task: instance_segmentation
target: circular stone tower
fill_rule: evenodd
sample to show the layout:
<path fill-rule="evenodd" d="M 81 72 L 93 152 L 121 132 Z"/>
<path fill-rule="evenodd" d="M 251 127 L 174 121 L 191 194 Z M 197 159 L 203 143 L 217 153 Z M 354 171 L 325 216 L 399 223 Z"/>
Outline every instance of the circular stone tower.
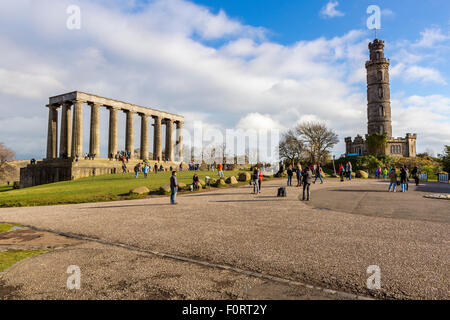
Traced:
<path fill-rule="evenodd" d="M 390 61 L 384 57 L 384 49 L 385 43 L 381 40 L 376 39 L 371 43 L 369 44 L 370 56 L 370 60 L 366 62 L 367 78 L 367 91 L 368 107 L 367 111 L 368 119 L 368 134 L 386 134 L 388 138 L 392 137 L 391 112 L 390 97 L 389 74 L 389 69 Z"/>

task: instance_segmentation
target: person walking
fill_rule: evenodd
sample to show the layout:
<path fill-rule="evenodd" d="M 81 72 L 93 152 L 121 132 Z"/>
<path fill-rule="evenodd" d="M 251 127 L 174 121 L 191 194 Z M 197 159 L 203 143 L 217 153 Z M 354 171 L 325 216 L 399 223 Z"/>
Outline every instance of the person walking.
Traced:
<path fill-rule="evenodd" d="M 123 174 L 126 174 L 127 172 L 127 167 L 125 163 L 124 164 L 123 162 L 122 167 Z"/>
<path fill-rule="evenodd" d="M 219 163 L 217 168 L 218 170 L 218 174 L 219 178 L 224 178 L 223 168 L 223 164 L 221 163 Z"/>
<path fill-rule="evenodd" d="M 301 187 L 302 185 L 302 167 L 300 163 L 297 166 L 296 171 L 297 183 L 297 187 Z"/>
<path fill-rule="evenodd" d="M 414 167 L 411 173 L 417 187 L 419 184 L 419 170 L 417 166 L 415 167 Z"/>
<path fill-rule="evenodd" d="M 315 170 L 315 176 L 314 185 L 319 177 L 320 180 L 322 185 L 324 183 L 323 180 L 322 174 L 323 172 L 320 164 L 318 164 Z"/>
<path fill-rule="evenodd" d="M 136 178 L 138 178 L 139 173 L 140 169 L 140 164 L 138 164 L 134 167 L 135 177 Z"/>
<path fill-rule="evenodd" d="M 303 194 L 302 201 L 305 201 L 305 197 L 307 202 L 308 201 L 310 200 L 310 187 L 313 179 L 312 176 L 312 172 L 310 168 L 308 167 L 306 167 L 303 172 L 302 174 L 303 186 Z"/>
<path fill-rule="evenodd" d="M 177 173 L 176 171 L 172 171 L 172 177 L 171 175 L 170 180 L 171 195 L 170 200 L 172 205 L 176 205 L 177 204 L 176 199 L 176 197 L 179 185 L 178 184 L 177 177 Z"/>
<path fill-rule="evenodd" d="M 291 164 L 288 168 L 287 172 L 288 178 L 287 182 L 287 186 L 292 186 L 292 182 L 293 172 L 292 166 Z"/>
<path fill-rule="evenodd" d="M 389 171 L 390 183 L 388 190 L 389 193 L 392 187 L 394 193 L 395 191 L 396 193 L 397 179 L 397 174 L 395 168 L 391 168 L 390 173 Z"/>
<path fill-rule="evenodd" d="M 259 193 L 261 193 L 262 182 L 263 178 L 263 170 L 261 169 L 257 170 L 259 171 L 259 177 L 258 181 L 259 185 L 258 191 L 259 189 Z"/>
<path fill-rule="evenodd" d="M 254 194 L 258 194 L 259 192 L 259 181 L 258 183 L 259 177 L 259 171 L 258 167 L 255 167 L 252 175 L 253 191 Z"/>

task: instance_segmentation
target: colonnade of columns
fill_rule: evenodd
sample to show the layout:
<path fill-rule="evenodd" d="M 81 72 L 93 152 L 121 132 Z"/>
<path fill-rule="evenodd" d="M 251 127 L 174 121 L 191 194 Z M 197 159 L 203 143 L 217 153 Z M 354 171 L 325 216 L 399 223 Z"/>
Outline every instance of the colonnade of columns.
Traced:
<path fill-rule="evenodd" d="M 150 116 L 154 119 L 153 152 L 153 160 L 163 160 L 162 151 L 162 125 L 164 124 L 166 128 L 165 151 L 165 158 L 174 162 L 173 124 L 176 123 L 176 140 L 175 145 L 178 152 L 178 160 L 182 161 L 183 156 L 182 143 L 182 130 L 183 122 L 156 114 L 151 109 L 146 113 L 138 112 L 113 106 L 108 106 L 93 102 L 87 101 L 88 105 L 91 107 L 90 120 L 90 129 L 89 154 L 94 155 L 99 159 L 100 151 L 100 130 L 99 126 L 100 118 L 100 107 L 106 107 L 109 111 L 108 157 L 113 158 L 118 151 L 118 110 L 123 110 L 126 114 L 126 125 L 125 150 L 133 156 L 134 152 L 134 114 L 139 114 L 141 121 L 140 159 L 148 159 L 149 147 L 149 131 L 148 122 Z M 60 104 L 51 104 L 47 106 L 49 110 L 47 146 L 47 159 L 51 159 L 58 158 L 58 110 L 62 108 L 59 153 L 60 158 L 83 156 L 83 106 L 85 101 L 77 100 L 64 102 Z"/>

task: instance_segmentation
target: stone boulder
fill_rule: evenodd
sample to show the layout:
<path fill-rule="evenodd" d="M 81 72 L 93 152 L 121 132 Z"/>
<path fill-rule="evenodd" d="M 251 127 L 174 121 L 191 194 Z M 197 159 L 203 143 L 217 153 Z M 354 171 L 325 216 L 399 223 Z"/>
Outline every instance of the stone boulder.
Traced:
<path fill-rule="evenodd" d="M 369 178 L 369 174 L 365 171 L 361 170 L 357 170 L 359 171 L 356 171 L 356 178 L 368 179 Z"/>
<path fill-rule="evenodd" d="M 251 174 L 248 172 L 243 172 L 239 174 L 238 180 L 242 182 L 249 182 L 251 179 Z"/>
<path fill-rule="evenodd" d="M 225 182 L 228 184 L 232 184 L 233 185 L 238 184 L 238 182 L 236 178 L 237 177 L 232 176 L 228 178 L 227 178 Z"/>
<path fill-rule="evenodd" d="M 130 191 L 131 194 L 135 194 L 139 195 L 148 194 L 150 191 L 147 187 L 143 186 L 136 188 Z"/>
<path fill-rule="evenodd" d="M 201 186 L 205 186 L 206 184 L 206 183 L 203 179 L 199 179 L 199 183 Z"/>
<path fill-rule="evenodd" d="M 170 194 L 171 192 L 170 184 L 166 184 L 166 185 L 161 186 L 159 190 L 159 193 L 162 195 Z"/>
<path fill-rule="evenodd" d="M 226 183 L 224 179 L 220 179 L 216 181 L 215 186 L 219 188 L 222 187 L 226 186 Z"/>
<path fill-rule="evenodd" d="M 179 189 L 183 189 L 187 187 L 188 186 L 184 183 L 179 182 L 178 184 L 179 188 Z"/>

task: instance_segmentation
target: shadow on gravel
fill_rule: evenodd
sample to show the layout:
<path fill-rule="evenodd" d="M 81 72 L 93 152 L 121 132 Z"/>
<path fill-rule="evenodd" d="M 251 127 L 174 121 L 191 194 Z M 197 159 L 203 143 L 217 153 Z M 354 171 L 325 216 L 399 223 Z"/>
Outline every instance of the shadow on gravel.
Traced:
<path fill-rule="evenodd" d="M 147 204 L 125 205 L 107 206 L 88 207 L 84 208 L 79 208 L 79 210 L 98 209 L 118 208 L 137 207 L 146 207 L 159 206 L 171 206 L 171 204 L 170 203 L 167 203 L 163 204 Z"/>
<path fill-rule="evenodd" d="M 422 184 L 416 187 L 416 191 L 424 192 L 439 193 L 450 193 L 450 184 L 446 183 L 433 183 L 431 184 Z"/>

